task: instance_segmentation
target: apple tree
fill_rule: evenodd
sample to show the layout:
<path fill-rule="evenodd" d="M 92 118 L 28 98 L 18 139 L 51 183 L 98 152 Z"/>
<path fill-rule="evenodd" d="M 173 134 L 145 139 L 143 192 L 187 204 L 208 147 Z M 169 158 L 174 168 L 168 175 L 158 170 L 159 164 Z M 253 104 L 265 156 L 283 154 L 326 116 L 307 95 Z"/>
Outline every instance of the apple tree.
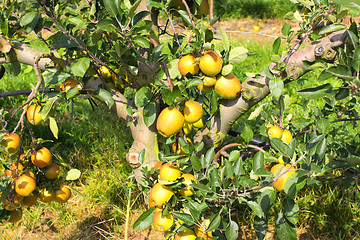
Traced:
<path fill-rule="evenodd" d="M 32 1 L 0 0 L 0 79 L 7 64 L 15 76 L 24 70 L 24 64 L 33 66 L 37 81 L 26 102 L 12 113 L 0 110 L 2 163 L 10 170 L 1 183 L 0 217 L 10 221 L 18 220 L 22 205 L 21 200 L 15 202 L 15 196 L 24 197 L 33 196 L 43 201 L 66 202 L 69 189 L 58 179 L 56 166 L 50 167 L 51 154 L 42 148 L 42 140 L 35 138 L 30 126 L 47 120 L 54 137 L 58 135 L 57 121 L 52 114 L 56 106 L 67 102 L 89 101 L 92 107 L 100 103 L 126 122 L 134 140 L 125 159 L 133 168 L 135 178 L 149 204 L 149 210 L 143 213 L 132 227 L 138 231 L 152 226 L 164 233 L 167 239 L 237 239 L 239 227 L 238 212 L 248 208 L 255 213 L 254 228 L 259 239 L 265 238 L 270 208 L 276 208 L 275 225 L 279 239 L 296 239 L 299 208 L 296 195 L 304 186 L 335 180 L 347 187 L 354 187 L 357 183 L 359 156 L 358 98 L 360 58 L 358 23 L 352 19 L 360 14 L 360 6 L 351 1 L 329 0 L 294 0 L 299 10 L 287 13 L 285 18 L 298 22 L 300 28 L 296 31 L 288 24 L 283 25 L 282 34 L 273 43 L 272 63 L 259 73 L 248 74 L 245 80 L 232 74 L 234 66 L 247 59 L 249 53 L 245 47 L 233 47 L 226 33 L 216 27 L 220 17 L 213 14 L 214 0 L 137 0 L 89 0 L 66 1 L 36 0 Z M 22 146 L 22 136 L 28 132 L 33 137 L 33 145 Z M 60 179 L 73 180 L 78 178 L 79 172 L 75 170 L 68 173 Z M 16 189 L 19 181 L 24 181 L 31 187 L 25 192 Z M 46 188 L 54 175 L 59 186 Z M 9 129 L 9 121 L 17 122 L 15 128 Z M 226 5 L 226 0 L 216 3 Z M 15 190 L 10 189 L 14 182 Z"/>

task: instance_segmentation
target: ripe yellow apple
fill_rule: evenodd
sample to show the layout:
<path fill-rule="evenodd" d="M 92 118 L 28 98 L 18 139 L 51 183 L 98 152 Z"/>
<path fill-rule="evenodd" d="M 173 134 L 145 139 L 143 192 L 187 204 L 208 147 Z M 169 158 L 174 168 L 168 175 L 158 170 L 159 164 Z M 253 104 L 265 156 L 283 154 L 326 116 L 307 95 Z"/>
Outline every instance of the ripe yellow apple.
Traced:
<path fill-rule="evenodd" d="M 195 101 L 186 101 L 185 104 L 184 111 L 183 109 L 184 114 L 184 118 L 185 122 L 192 123 L 196 122 L 201 119 L 203 114 L 203 110 L 201 105 L 199 102 Z"/>
<path fill-rule="evenodd" d="M 17 210 L 15 210 L 11 211 L 10 215 L 10 219 L 9 217 L 8 222 L 12 223 L 19 222 L 17 221 L 21 220 L 23 211 L 22 212 L 22 208 L 20 208 L 20 212 L 18 214 Z"/>
<path fill-rule="evenodd" d="M 66 92 L 73 88 L 82 89 L 82 87 L 80 83 L 78 82 L 73 78 L 68 78 L 62 83 L 61 90 L 64 92 Z"/>
<path fill-rule="evenodd" d="M 166 164 L 163 164 L 160 170 L 160 179 L 164 181 L 168 181 L 172 182 L 176 180 L 177 178 L 181 176 L 181 172 L 179 167 L 175 165 L 173 165 L 169 163 L 164 163 Z"/>
<path fill-rule="evenodd" d="M 281 138 L 282 142 L 289 144 L 292 140 L 293 138 L 290 131 L 286 129 L 282 131 L 282 135 Z"/>
<path fill-rule="evenodd" d="M 288 178 L 295 173 L 295 168 L 291 168 L 291 170 L 286 173 L 276 180 L 273 184 L 274 187 L 279 191 L 283 191 L 284 189 L 285 184 Z M 284 166 L 284 168 L 283 168 L 279 174 L 279 175 L 284 172 L 291 167 L 291 164 L 286 164 L 285 167 L 283 164 L 279 163 L 272 167 L 270 172 L 274 174 L 279 167 Z"/>
<path fill-rule="evenodd" d="M 35 125 L 39 124 L 42 120 L 41 113 L 40 115 L 41 106 L 37 105 L 32 105 L 28 107 L 27 114 L 27 119 L 31 124 Z"/>
<path fill-rule="evenodd" d="M 70 199 L 71 195 L 71 190 L 64 184 L 60 184 L 60 189 L 55 191 L 55 195 L 54 200 L 57 202 L 61 203 L 65 203 Z"/>
<path fill-rule="evenodd" d="M 213 88 L 214 87 L 209 87 L 204 85 L 204 83 L 203 83 L 201 84 L 200 84 L 197 86 L 198 90 L 202 93 L 211 93 Z"/>
<path fill-rule="evenodd" d="M 179 191 L 180 195 L 185 196 L 192 196 L 194 194 L 194 190 L 190 185 L 194 182 L 196 182 L 196 179 L 194 175 L 190 174 L 183 174 L 182 177 L 184 178 L 184 182 L 183 183 L 186 187 L 187 188 Z"/>
<path fill-rule="evenodd" d="M 215 76 L 204 76 L 203 81 L 204 86 L 210 87 L 215 85 L 217 80 Z"/>
<path fill-rule="evenodd" d="M 14 184 L 16 193 L 17 193 L 22 196 L 28 196 L 35 190 L 36 186 L 36 184 L 35 179 L 30 176 L 26 174 L 22 174 L 20 177 L 15 180 Z"/>
<path fill-rule="evenodd" d="M 282 136 L 282 131 L 280 127 L 278 126 L 273 126 L 269 128 L 267 132 L 268 136 L 271 138 L 279 138 L 279 140 Z"/>
<path fill-rule="evenodd" d="M 195 240 L 197 236 L 196 236 L 194 231 L 191 229 L 186 229 L 182 231 L 181 231 L 175 235 L 175 239 L 173 240 Z"/>
<path fill-rule="evenodd" d="M 55 163 L 51 163 L 51 164 L 47 166 L 47 168 L 44 173 L 45 177 L 48 179 L 55 179 L 59 176 L 60 170 L 59 166 L 56 164 Z"/>
<path fill-rule="evenodd" d="M 13 153 L 17 152 L 20 146 L 20 138 L 18 134 L 14 133 L 10 133 L 10 134 L 4 136 L 1 142 L 1 144 L 5 147 L 5 151 L 9 153 Z"/>
<path fill-rule="evenodd" d="M 196 74 L 199 70 L 199 64 L 200 63 L 196 62 L 196 58 L 192 55 L 191 54 L 181 57 L 178 63 L 178 68 L 181 74 L 184 76 L 188 73 L 192 74 L 192 75 Z"/>
<path fill-rule="evenodd" d="M 197 122 L 195 122 L 191 125 L 195 128 L 202 128 L 205 124 L 205 122 L 204 118 L 199 119 Z"/>
<path fill-rule="evenodd" d="M 54 191 L 50 191 L 45 188 L 44 188 L 39 191 L 39 200 L 43 201 L 44 202 L 48 203 L 54 200 L 55 199 L 55 195 Z"/>
<path fill-rule="evenodd" d="M 112 75 L 108 68 L 105 66 L 101 66 L 98 71 L 101 77 L 105 79 L 106 80 L 111 79 Z"/>
<path fill-rule="evenodd" d="M 239 80 L 234 74 L 231 73 L 225 76 L 222 76 L 224 75 L 219 76 L 217 80 L 214 88 L 215 90 L 222 98 L 227 99 L 232 99 L 236 98 L 238 94 L 239 94 L 242 88 L 241 84 Z"/>
<path fill-rule="evenodd" d="M 162 231 L 162 232 L 166 231 L 173 225 L 174 221 L 174 219 L 171 213 L 167 213 L 167 214 L 162 216 L 162 210 L 157 210 L 159 211 L 155 211 L 155 214 L 153 218 L 153 225 L 158 231 Z"/>
<path fill-rule="evenodd" d="M 162 183 L 158 183 L 154 185 L 149 194 L 148 201 L 149 199 L 149 206 L 151 207 L 155 206 L 159 208 L 161 208 L 163 204 L 169 201 L 170 199 L 174 194 L 174 193 L 170 187 L 160 184 Z"/>
<path fill-rule="evenodd" d="M 210 50 L 206 52 L 202 57 L 199 64 L 200 69 L 205 75 L 210 76 L 214 76 L 220 73 L 222 68 L 222 63 L 223 65 L 222 59 L 218 53 L 214 51 Z"/>
<path fill-rule="evenodd" d="M 21 204 L 24 206 L 28 206 L 30 207 L 34 205 L 37 201 L 37 196 L 32 193 L 28 196 L 25 196 L 22 201 Z"/>
<path fill-rule="evenodd" d="M 157 129 L 159 133 L 165 137 L 169 137 L 177 133 L 182 129 L 184 122 L 184 117 L 180 111 L 174 108 L 170 107 L 166 107 L 166 108 L 162 110 L 157 119 Z"/>
<path fill-rule="evenodd" d="M 34 165 L 40 168 L 46 167 L 47 166 L 51 163 L 52 159 L 50 151 L 45 147 L 42 148 L 37 151 L 34 151 L 31 155 L 31 160 Z"/>
<path fill-rule="evenodd" d="M 195 225 L 194 229 L 197 236 L 200 237 L 204 238 L 204 240 L 213 240 L 212 233 L 211 231 L 206 231 L 210 224 L 210 218 L 205 218 L 199 225 Z"/>

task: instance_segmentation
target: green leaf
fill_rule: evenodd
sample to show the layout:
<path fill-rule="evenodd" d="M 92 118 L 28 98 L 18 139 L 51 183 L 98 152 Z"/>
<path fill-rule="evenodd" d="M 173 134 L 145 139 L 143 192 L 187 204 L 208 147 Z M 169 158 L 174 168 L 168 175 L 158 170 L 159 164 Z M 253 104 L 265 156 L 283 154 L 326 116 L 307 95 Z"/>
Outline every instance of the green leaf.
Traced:
<path fill-rule="evenodd" d="M 219 29 L 220 31 L 221 37 L 224 45 L 224 49 L 227 50 L 231 49 L 230 48 L 230 45 L 228 37 L 225 31 L 221 29 Z"/>
<path fill-rule="evenodd" d="M 206 185 L 199 183 L 193 183 L 191 186 L 196 189 L 198 189 L 205 192 L 210 193 L 214 192 Z"/>
<path fill-rule="evenodd" d="M 320 35 L 327 34 L 337 31 L 345 29 L 347 29 L 347 26 L 342 24 L 330 24 L 332 25 L 325 26 L 320 30 L 318 34 Z"/>
<path fill-rule="evenodd" d="M 198 85 L 203 83 L 203 80 L 198 78 L 194 78 L 187 82 L 186 88 L 189 88 L 194 86 L 198 86 Z"/>
<path fill-rule="evenodd" d="M 245 142 L 250 142 L 252 139 L 254 134 L 251 127 L 247 124 L 246 123 L 241 133 L 241 137 L 243 138 Z"/>
<path fill-rule="evenodd" d="M 39 18 L 39 13 L 34 11 L 30 11 L 32 12 L 29 12 L 23 15 L 20 19 L 20 24 L 21 26 L 25 26 L 33 22 L 33 21 L 37 21 Z"/>
<path fill-rule="evenodd" d="M 355 71 L 360 71 L 360 47 L 357 47 L 354 52 L 353 57 L 352 65 Z"/>
<path fill-rule="evenodd" d="M 79 58 L 81 59 L 77 59 L 70 65 L 71 73 L 72 73 L 76 76 L 83 77 L 90 66 L 90 62 L 91 62 L 90 58 Z"/>
<path fill-rule="evenodd" d="M 331 84 L 327 83 L 319 86 L 303 89 L 298 91 L 298 94 L 303 97 L 306 98 L 315 99 L 322 98 L 327 95 L 331 94 L 332 90 L 332 88 Z"/>
<path fill-rule="evenodd" d="M 283 200 L 282 204 L 284 215 L 288 221 L 295 225 L 298 221 L 298 216 L 297 218 L 299 211 L 299 207 L 293 199 L 291 199 L 287 198 Z"/>
<path fill-rule="evenodd" d="M 136 11 L 136 10 L 142 1 L 143 0 L 137 0 L 131 7 L 129 10 L 128 16 L 130 17 L 128 18 L 132 18 L 134 14 Z"/>
<path fill-rule="evenodd" d="M 347 66 L 343 65 L 335 65 L 337 66 L 333 66 L 326 70 L 329 73 L 336 77 L 341 78 L 345 80 L 352 80 L 354 78 L 351 73 L 351 72 Z"/>
<path fill-rule="evenodd" d="M 226 229 L 225 233 L 226 237 L 227 240 L 234 240 L 238 239 L 238 234 L 239 236 L 238 232 L 239 228 L 237 223 L 236 222 L 231 220 L 229 223 L 229 224 Z"/>
<path fill-rule="evenodd" d="M 134 17 L 131 24 L 133 25 L 131 26 L 134 26 L 139 22 L 145 18 L 146 16 L 150 14 L 150 12 L 148 11 L 142 11 L 138 13 L 134 16 Z"/>
<path fill-rule="evenodd" d="M 347 31 L 348 37 L 350 40 L 353 46 L 357 48 L 359 44 L 359 39 L 357 35 L 353 32 L 349 30 Z"/>
<path fill-rule="evenodd" d="M 231 162 L 234 162 L 238 160 L 240 156 L 240 152 L 239 150 L 235 150 L 230 152 L 228 160 Z"/>
<path fill-rule="evenodd" d="M 54 105 L 59 99 L 58 97 L 53 97 L 49 99 L 48 99 L 45 104 L 41 109 L 40 113 L 43 120 L 48 118 L 48 116 L 50 112 Z"/>
<path fill-rule="evenodd" d="M 322 141 L 325 137 L 325 135 L 323 134 L 321 135 L 319 135 L 314 137 L 307 143 L 306 147 L 306 151 L 308 151 L 308 152 L 313 149 L 315 149 L 320 142 L 322 142 Z"/>
<path fill-rule="evenodd" d="M 189 214 L 177 212 L 172 212 L 172 215 L 176 218 L 184 222 L 185 224 L 190 225 L 195 224 L 195 223 L 191 215 Z"/>
<path fill-rule="evenodd" d="M 180 89 L 178 87 L 174 87 L 172 93 L 171 90 L 168 88 L 162 88 L 161 91 L 162 97 L 166 104 L 168 105 L 172 105 L 176 100 L 181 98 L 182 97 Z"/>
<path fill-rule="evenodd" d="M 153 219 L 155 212 L 155 207 L 152 207 L 141 215 L 135 222 L 133 226 L 133 229 L 136 230 L 144 230 L 148 228 L 152 225 L 153 221 Z"/>
<path fill-rule="evenodd" d="M 155 121 L 156 119 L 156 106 L 155 102 L 152 101 L 144 107 L 143 112 L 144 122 L 147 127 L 151 126 Z"/>
<path fill-rule="evenodd" d="M 281 30 L 282 34 L 285 36 L 287 36 L 289 34 L 292 27 L 290 24 L 286 23 L 286 25 L 285 23 Z"/>
<path fill-rule="evenodd" d="M 81 171 L 77 169 L 70 169 L 67 173 L 63 175 L 63 178 L 68 181 L 73 181 L 79 179 L 81 175 Z"/>
<path fill-rule="evenodd" d="M 141 152 L 139 154 L 138 158 L 138 162 L 141 164 L 143 164 L 145 157 L 145 149 L 141 150 Z"/>
<path fill-rule="evenodd" d="M 119 12 L 118 13 L 118 8 L 119 0 L 103 0 L 103 1 L 105 8 L 109 13 L 112 17 L 116 17 Z"/>
<path fill-rule="evenodd" d="M 213 148 L 210 148 L 207 152 L 205 156 L 205 163 L 207 166 L 212 163 L 213 160 L 215 155 L 215 147 L 211 147 Z"/>
<path fill-rule="evenodd" d="M 259 169 L 262 168 L 264 168 L 264 153 L 259 151 L 254 155 L 253 159 L 252 168 L 252 169 L 254 172 Z"/>
<path fill-rule="evenodd" d="M 111 94 L 107 90 L 99 88 L 100 89 L 97 89 L 94 93 L 97 95 L 94 95 L 98 97 L 105 102 L 109 109 L 113 106 L 114 102 L 114 99 L 113 99 Z"/>
<path fill-rule="evenodd" d="M 49 117 L 49 126 L 52 133 L 55 138 L 58 139 L 58 126 L 56 121 L 53 117 Z"/>
<path fill-rule="evenodd" d="M 228 64 L 224 66 L 223 67 L 221 71 L 221 73 L 224 77 L 225 76 L 229 74 L 230 74 L 233 69 L 233 65 L 229 64 Z"/>
<path fill-rule="evenodd" d="M 288 197 L 292 198 L 296 196 L 297 192 L 305 186 L 306 182 L 306 174 L 304 177 L 305 171 L 297 170 L 294 174 L 289 177 L 285 183 L 284 187 L 284 191 Z"/>
<path fill-rule="evenodd" d="M 290 226 L 288 222 L 284 218 L 284 216 L 282 212 L 279 212 L 276 217 L 275 222 L 275 223 L 277 234 L 280 240 L 297 240 L 297 237 L 296 230 L 294 227 Z"/>
<path fill-rule="evenodd" d="M 281 43 L 281 38 L 279 37 L 274 41 L 273 46 L 273 51 L 275 54 L 279 54 L 279 51 Z"/>
<path fill-rule="evenodd" d="M 70 99 L 78 95 L 79 91 L 79 89 L 75 87 L 76 88 L 73 88 L 69 89 L 66 93 L 66 99 Z"/>
<path fill-rule="evenodd" d="M 270 138 L 270 142 L 272 147 L 276 150 L 280 152 L 283 156 L 290 158 L 292 158 L 295 150 L 295 148 L 291 148 L 286 144 L 285 144 L 279 139 L 274 138 Z"/>
<path fill-rule="evenodd" d="M 147 87 L 142 87 L 136 92 L 135 97 L 135 105 L 138 107 L 143 107 L 147 104 L 152 100 L 152 94 L 149 88 Z"/>
<path fill-rule="evenodd" d="M 221 214 L 219 213 L 220 214 L 216 214 L 214 218 L 211 221 L 207 229 L 206 230 L 207 232 L 212 231 L 219 227 L 219 226 L 221 222 Z"/>
<path fill-rule="evenodd" d="M 191 163 L 193 168 L 195 168 L 193 169 L 197 171 L 199 170 L 203 167 L 202 166 L 199 160 L 196 156 L 195 154 L 192 154 L 190 158 Z"/>
<path fill-rule="evenodd" d="M 256 235 L 259 240 L 263 240 L 265 237 L 267 229 L 267 219 L 265 218 L 260 218 L 257 216 L 255 216 L 254 219 L 254 228 Z"/>
<path fill-rule="evenodd" d="M 114 27 L 113 22 L 112 20 L 108 18 L 103 18 L 105 19 L 102 19 L 98 22 L 96 26 L 98 30 L 105 31 L 113 32 L 115 29 L 115 25 Z M 101 34 L 102 36 L 102 31 Z"/>
<path fill-rule="evenodd" d="M 260 218 L 261 218 L 265 217 L 264 213 L 261 207 L 257 202 L 253 201 L 247 201 L 248 206 L 249 206 L 256 215 Z"/>
<path fill-rule="evenodd" d="M 248 120 L 252 120 L 258 117 L 261 112 L 262 112 L 263 108 L 265 105 L 266 104 L 261 104 L 261 105 L 257 107 L 254 111 L 253 110 L 248 118 Z"/>
<path fill-rule="evenodd" d="M 269 211 L 271 207 L 274 203 L 276 198 L 276 190 L 273 188 L 267 188 L 269 189 L 265 189 L 261 194 L 258 200 L 258 204 L 260 205 L 262 210 L 265 214 Z"/>
<path fill-rule="evenodd" d="M 181 10 L 179 10 L 177 11 L 185 22 L 186 24 L 190 26 L 191 25 L 191 21 L 189 16 L 187 12 L 188 11 Z"/>
<path fill-rule="evenodd" d="M 229 160 L 225 160 L 225 173 L 227 178 L 229 179 L 233 177 L 234 173 L 234 167 Z"/>
<path fill-rule="evenodd" d="M 242 47 L 234 47 L 236 48 L 232 48 L 229 53 L 229 63 L 238 63 L 242 62 L 247 58 L 248 54 L 248 50 L 246 48 Z"/>
<path fill-rule="evenodd" d="M 209 174 L 209 178 L 211 186 L 216 187 L 220 187 L 221 185 L 221 179 L 219 171 L 216 169 L 212 169 L 214 170 L 211 170 Z"/>
<path fill-rule="evenodd" d="M 276 99 L 280 99 L 279 98 L 282 94 L 284 89 L 284 85 L 283 81 L 279 78 L 274 78 L 270 80 L 269 83 L 270 92 L 273 94 Z"/>
<path fill-rule="evenodd" d="M 240 158 L 242 157 L 238 157 L 235 163 L 234 167 L 234 171 L 235 175 L 244 175 L 245 173 L 243 166 L 242 158 Z M 239 151 L 239 156 L 240 156 L 240 152 Z M 233 150 L 232 152 L 234 152 Z M 230 154 L 231 156 L 231 153 Z"/>

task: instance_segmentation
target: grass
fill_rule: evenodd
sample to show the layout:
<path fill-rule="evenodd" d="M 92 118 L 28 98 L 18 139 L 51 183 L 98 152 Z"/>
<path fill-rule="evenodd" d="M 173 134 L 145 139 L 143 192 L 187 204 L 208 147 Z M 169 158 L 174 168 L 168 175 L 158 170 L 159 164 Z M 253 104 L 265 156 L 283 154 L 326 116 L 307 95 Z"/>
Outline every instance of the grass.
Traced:
<path fill-rule="evenodd" d="M 214 1 L 215 4 L 214 9 L 215 13 L 213 14 L 216 16 L 221 16 L 225 19 L 240 18 L 245 18 L 268 19 L 272 19 L 276 18 L 278 19 L 282 19 L 284 15 L 288 12 L 294 11 L 294 9 L 297 9 L 297 6 L 289 0 L 249 0 L 245 1 L 241 0 L 228 0 L 225 5 L 218 3 L 221 2 Z"/>
<path fill-rule="evenodd" d="M 25 209 L 23 220 L 17 224 L 4 224 L 0 229 L 0 233 L 3 239 L 118 239 L 124 238 L 124 224 L 128 202 L 130 202 L 132 223 L 146 207 L 142 199 L 142 195 L 136 186 L 130 182 L 131 169 L 125 160 L 125 154 L 131 145 L 131 138 L 126 130 L 126 125 L 113 115 L 105 108 L 99 107 L 93 112 L 87 101 L 81 101 L 75 103 L 74 114 L 70 114 L 70 102 L 58 108 L 55 116 L 59 123 L 60 133 L 58 140 L 54 139 L 50 131 L 47 123 L 34 127 L 36 137 L 53 140 L 45 145 L 50 147 L 56 143 L 61 143 L 54 153 L 55 161 L 64 162 L 62 167 L 67 170 L 71 167 L 80 169 L 82 173 L 80 180 L 75 182 L 70 186 L 78 192 L 73 191 L 74 195 L 67 204 L 49 203 L 51 204 L 39 203 L 31 208 Z M 307 187 L 297 196 L 300 208 L 298 229 L 301 239 L 348 239 L 359 238 L 360 216 L 359 193 L 358 189 L 342 189 L 336 182 L 319 185 L 314 185 Z M 260 72 L 270 61 L 272 41 L 254 41 L 250 40 L 238 41 L 231 39 L 234 47 L 241 44 L 257 55 L 250 56 L 245 62 L 235 66 L 234 72 L 242 82 L 246 79 L 245 72 Z M 6 91 L 27 88 L 31 88 L 35 81 L 32 71 L 27 68 L 27 73 L 14 77 L 8 73 L 0 82 L 0 91 Z M 238 219 L 241 224 L 242 237 L 253 239 L 255 235 L 251 225 L 254 215 L 248 208 L 244 207 L 238 211 Z M 10 109 L 20 105 L 27 97 L 21 96 L 0 99 L 0 105 Z M 270 225 L 269 232 L 270 239 L 274 236 L 274 229 Z M 311 85 L 311 79 L 307 82 L 301 82 L 303 86 Z M 278 205 L 271 211 L 270 216 L 275 215 Z M 131 237 L 140 234 L 130 230 Z M 127 198 L 130 187 L 132 191 L 131 198 Z M 30 140 L 27 136 L 24 143 L 29 144 Z M 157 233 L 154 238 L 160 239 L 161 234 Z M 270 223 L 274 223 L 274 218 L 270 217 Z"/>

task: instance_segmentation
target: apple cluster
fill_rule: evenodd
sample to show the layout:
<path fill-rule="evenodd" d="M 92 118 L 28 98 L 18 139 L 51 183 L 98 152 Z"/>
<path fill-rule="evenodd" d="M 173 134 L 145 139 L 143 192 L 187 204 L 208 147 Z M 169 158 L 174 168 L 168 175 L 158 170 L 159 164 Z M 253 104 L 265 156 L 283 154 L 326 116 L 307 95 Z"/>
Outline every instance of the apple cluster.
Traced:
<path fill-rule="evenodd" d="M 23 154 L 14 162 L 9 163 L 5 168 L 3 179 L 11 182 L 11 189 L 7 195 L 1 207 L 6 210 L 8 215 L 9 215 L 8 222 L 14 223 L 18 221 L 22 218 L 22 207 L 32 207 L 38 200 L 45 202 L 55 201 L 61 203 L 67 202 L 71 196 L 71 190 L 62 182 L 58 179 L 60 172 L 60 166 L 52 162 L 52 156 L 50 150 L 45 147 L 41 147 L 34 151 Z M 4 147 L 6 153 L 11 156 L 18 156 L 21 143 L 20 137 L 17 133 L 13 132 L 6 135 L 0 140 L 0 144 Z M 26 115 L 29 122 L 34 125 L 39 124 L 42 120 L 40 112 L 41 106 L 37 105 L 30 105 L 27 111 Z M 51 186 L 51 189 L 47 186 Z"/>
<path fill-rule="evenodd" d="M 155 175 L 159 180 L 151 189 L 148 199 L 150 207 L 156 207 L 153 219 L 153 227 L 159 231 L 166 232 L 175 224 L 174 216 L 168 211 L 164 211 L 164 206 L 171 198 L 175 193 L 180 197 L 190 197 L 194 195 L 194 190 L 191 186 L 192 183 L 196 183 L 197 180 L 194 175 L 187 173 L 182 173 L 178 166 L 170 163 L 166 163 L 159 161 L 154 165 Z M 213 239 L 212 236 L 212 232 L 206 232 L 206 229 L 210 223 L 210 219 L 206 218 L 199 225 L 195 225 L 194 228 L 183 230 L 174 235 L 174 240 L 195 240 L 197 236 L 209 240 Z M 166 185 L 166 182 L 170 184 L 181 181 L 182 179 L 183 188 L 175 192 L 172 188 Z M 184 223 L 180 220 L 178 220 L 179 225 Z M 186 208 L 182 210 L 186 213 Z"/>
<path fill-rule="evenodd" d="M 182 76 L 186 76 L 189 74 L 200 78 L 204 81 L 196 88 L 202 93 L 210 93 L 214 89 L 217 94 L 222 98 L 227 99 L 232 99 L 236 98 L 241 91 L 242 87 L 240 81 L 234 74 L 230 73 L 225 76 L 221 74 L 223 66 L 223 61 L 221 57 L 217 52 L 212 50 L 207 50 L 201 57 L 197 58 L 194 55 L 190 54 L 181 57 L 178 63 L 178 68 Z"/>
<path fill-rule="evenodd" d="M 290 144 L 293 138 L 291 133 L 290 131 L 286 129 L 282 130 L 279 126 L 274 126 L 271 124 L 267 124 L 266 126 L 266 130 L 269 138 L 276 138 L 281 139 L 283 143 Z"/>
<path fill-rule="evenodd" d="M 157 129 L 160 134 L 165 137 L 169 137 L 179 132 L 183 129 L 186 136 L 191 130 L 193 125 L 197 127 L 202 127 L 204 124 L 203 115 L 203 111 L 202 107 L 200 103 L 196 101 L 186 101 L 184 104 L 183 113 L 176 108 L 168 107 L 164 108 L 159 115 L 157 119 Z"/>

